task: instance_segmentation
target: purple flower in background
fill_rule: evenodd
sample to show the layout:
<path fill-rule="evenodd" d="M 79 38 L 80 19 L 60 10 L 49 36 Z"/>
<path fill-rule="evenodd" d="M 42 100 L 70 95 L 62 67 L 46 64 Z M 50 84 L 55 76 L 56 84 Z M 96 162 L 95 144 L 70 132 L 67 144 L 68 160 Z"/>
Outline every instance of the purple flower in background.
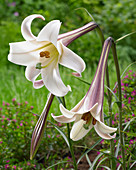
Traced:
<path fill-rule="evenodd" d="M 19 13 L 18 12 L 14 12 L 14 16 L 19 16 Z"/>
<path fill-rule="evenodd" d="M 123 108 L 125 104 L 122 103 L 122 108 Z"/>
<path fill-rule="evenodd" d="M 16 100 L 16 98 L 14 98 L 13 97 L 12 102 L 15 102 Z"/>
<path fill-rule="evenodd" d="M 127 96 L 128 95 L 124 94 L 124 98 L 127 98 Z"/>
<path fill-rule="evenodd" d="M 16 2 L 11 2 L 13 3 L 8 3 L 8 6 L 11 7 L 11 6 L 14 7 L 16 6 Z"/>
<path fill-rule="evenodd" d="M 13 169 L 16 169 L 16 166 L 14 164 Z"/>
<path fill-rule="evenodd" d="M 23 126 L 23 123 L 20 123 L 20 126 Z"/>
<path fill-rule="evenodd" d="M 6 164 L 5 167 L 5 169 L 8 169 L 10 167 L 9 164 Z"/>

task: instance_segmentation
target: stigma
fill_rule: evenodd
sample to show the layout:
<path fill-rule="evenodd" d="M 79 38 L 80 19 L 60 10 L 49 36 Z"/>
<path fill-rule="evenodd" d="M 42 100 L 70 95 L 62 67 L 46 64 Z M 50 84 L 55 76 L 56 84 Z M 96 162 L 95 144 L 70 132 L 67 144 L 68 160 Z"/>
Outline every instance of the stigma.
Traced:
<path fill-rule="evenodd" d="M 50 58 L 50 53 L 47 51 L 44 51 L 40 52 L 40 57 Z"/>

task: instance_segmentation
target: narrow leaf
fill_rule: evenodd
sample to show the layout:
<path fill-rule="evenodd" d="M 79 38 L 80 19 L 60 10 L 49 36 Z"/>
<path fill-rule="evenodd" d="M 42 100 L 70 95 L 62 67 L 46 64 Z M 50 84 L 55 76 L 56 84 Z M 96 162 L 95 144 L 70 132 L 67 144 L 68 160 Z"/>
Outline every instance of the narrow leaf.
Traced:
<path fill-rule="evenodd" d="M 95 169 L 96 170 L 97 170 L 101 163 L 107 159 L 109 158 L 107 157 L 103 158 L 102 160 L 100 160 Z"/>
<path fill-rule="evenodd" d="M 84 155 L 86 156 L 86 159 L 90 167 L 92 164 L 88 156 L 88 154 Z"/>
<path fill-rule="evenodd" d="M 47 170 L 55 166 L 60 164 L 69 163 L 69 161 L 63 161 L 59 162 L 50 166 L 44 170 Z"/>
<path fill-rule="evenodd" d="M 136 33 L 136 31 L 132 32 L 128 34 L 123 36 L 115 41 L 115 43 L 116 43 L 125 38 Z"/>
<path fill-rule="evenodd" d="M 77 164 L 79 164 L 79 163 L 84 156 L 89 152 L 103 140 L 101 139 L 99 139 L 96 143 L 89 148 L 83 155 L 80 155 L 82 156 L 78 159 Z"/>
<path fill-rule="evenodd" d="M 48 120 L 48 122 L 52 124 L 56 129 L 62 136 L 66 142 L 69 148 L 70 148 L 70 147 L 68 139 L 63 131 L 53 123 L 52 122 Z"/>
<path fill-rule="evenodd" d="M 112 170 L 108 167 L 106 166 L 99 166 L 108 170 Z"/>

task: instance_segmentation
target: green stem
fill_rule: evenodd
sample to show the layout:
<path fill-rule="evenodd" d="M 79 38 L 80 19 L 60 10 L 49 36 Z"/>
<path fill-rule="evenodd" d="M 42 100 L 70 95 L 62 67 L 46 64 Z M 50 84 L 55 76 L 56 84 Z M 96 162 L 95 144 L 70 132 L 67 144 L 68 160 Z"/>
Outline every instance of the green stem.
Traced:
<path fill-rule="evenodd" d="M 108 67 L 108 63 L 107 61 L 106 74 L 106 78 L 107 86 L 109 89 L 107 90 L 108 96 L 108 105 L 109 109 L 108 107 L 110 118 L 110 126 L 112 126 L 112 107 L 111 109 L 112 96 L 110 90 L 109 91 L 110 88 L 109 74 Z M 101 40 L 102 46 L 104 43 L 105 39 L 103 34 L 102 31 L 99 26 L 96 28 L 96 30 Z M 112 138 L 110 141 L 110 151 L 111 155 L 114 155 L 114 142 Z M 113 170 L 117 169 L 116 168 L 116 164 L 114 159 L 112 159 L 110 160 L 111 168 Z"/>
<path fill-rule="evenodd" d="M 113 40 L 112 47 L 112 51 L 114 59 L 116 70 L 117 78 L 118 86 L 118 90 L 119 104 L 118 103 L 119 111 L 119 134 L 121 146 L 121 151 L 123 163 L 123 170 L 126 170 L 125 160 L 125 156 L 124 147 L 123 148 L 124 144 L 124 137 L 122 131 L 123 131 L 122 122 L 122 100 L 121 85 L 120 71 L 119 66 L 118 59 L 117 57 L 116 46 Z"/>
<path fill-rule="evenodd" d="M 73 143 L 71 139 L 70 138 L 70 130 L 69 123 L 67 123 L 67 127 L 68 139 L 70 147 L 70 150 L 73 162 L 74 170 L 77 170 L 77 165 L 74 153 L 73 147 Z M 64 97 L 63 96 L 62 101 L 65 108 L 66 108 L 66 105 Z"/>

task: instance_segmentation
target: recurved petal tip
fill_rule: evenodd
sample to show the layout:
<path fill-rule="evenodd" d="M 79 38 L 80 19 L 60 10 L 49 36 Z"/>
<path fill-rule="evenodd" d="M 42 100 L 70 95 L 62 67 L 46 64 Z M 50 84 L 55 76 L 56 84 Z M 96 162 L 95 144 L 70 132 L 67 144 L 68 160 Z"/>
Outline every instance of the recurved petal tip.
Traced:
<path fill-rule="evenodd" d="M 36 39 L 36 37 L 32 34 L 31 29 L 31 25 L 32 21 L 36 18 L 40 18 L 44 20 L 46 19 L 41 15 L 35 14 L 34 14 L 32 15 L 31 15 L 25 18 L 22 23 L 21 27 L 21 31 L 23 36 L 25 40 L 30 41 Z"/>

